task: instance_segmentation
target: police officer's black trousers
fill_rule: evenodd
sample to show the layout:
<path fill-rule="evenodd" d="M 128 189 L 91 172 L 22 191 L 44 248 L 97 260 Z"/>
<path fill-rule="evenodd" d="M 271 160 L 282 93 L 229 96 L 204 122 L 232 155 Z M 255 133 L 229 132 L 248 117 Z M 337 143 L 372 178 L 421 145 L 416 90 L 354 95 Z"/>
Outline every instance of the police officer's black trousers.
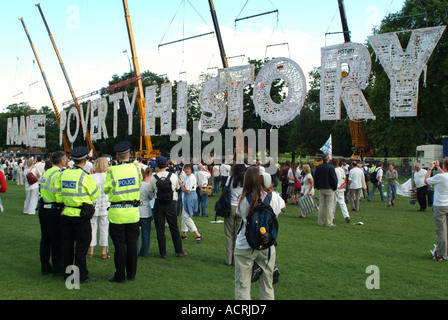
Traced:
<path fill-rule="evenodd" d="M 63 269 L 62 260 L 62 244 L 60 226 L 61 210 L 53 209 L 42 209 L 39 210 L 39 219 L 41 230 L 40 252 L 41 270 L 42 274 L 47 274 L 52 273 L 56 275 L 58 274 L 62 274 Z M 51 263 L 49 262 L 51 257 Z"/>
<path fill-rule="evenodd" d="M 128 279 L 134 279 L 136 274 L 137 266 L 137 241 L 139 234 L 139 222 L 134 223 L 120 224 L 109 223 L 109 233 L 115 248 L 114 259 L 116 271 L 113 278 L 118 281 L 125 280 L 125 271 Z"/>
<path fill-rule="evenodd" d="M 91 241 L 91 233 L 92 233 L 90 220 L 79 217 L 70 217 L 62 215 L 61 218 L 61 231 L 62 239 L 63 261 L 64 270 L 66 278 L 72 274 L 72 272 L 67 272 L 67 267 L 73 265 L 79 268 L 80 281 L 88 280 L 88 272 L 86 262 L 86 257 Z"/>

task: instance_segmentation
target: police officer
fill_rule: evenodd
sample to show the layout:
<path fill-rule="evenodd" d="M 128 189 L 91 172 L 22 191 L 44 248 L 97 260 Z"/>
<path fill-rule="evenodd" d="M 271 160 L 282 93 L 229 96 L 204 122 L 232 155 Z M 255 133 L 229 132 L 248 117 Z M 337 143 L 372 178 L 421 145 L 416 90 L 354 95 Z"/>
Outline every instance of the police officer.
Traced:
<path fill-rule="evenodd" d="M 62 275 L 63 268 L 62 261 L 61 235 L 60 228 L 61 207 L 56 202 L 56 195 L 55 182 L 60 175 L 62 170 L 66 165 L 67 159 L 63 151 L 58 151 L 52 154 L 51 160 L 54 165 L 43 174 L 40 185 L 41 191 L 41 198 L 39 202 L 39 220 L 41 228 L 40 256 L 41 264 L 41 269 L 42 275 L 51 274 L 56 275 Z M 50 264 L 50 257 L 51 255 L 51 263 Z"/>
<path fill-rule="evenodd" d="M 87 147 L 77 147 L 70 152 L 71 156 L 74 162 L 73 168 L 64 170 L 55 184 L 57 190 L 56 197 L 56 202 L 62 202 L 65 206 L 62 213 L 61 220 L 62 245 L 63 253 L 64 279 L 66 279 L 72 274 L 72 270 L 66 268 L 74 264 L 79 270 L 79 282 L 83 283 L 95 281 L 95 278 L 89 278 L 86 262 L 86 256 L 91 240 L 91 225 L 89 217 L 94 214 L 93 201 L 100 196 L 100 192 L 94 180 L 89 173 L 83 170 L 89 151 Z"/>
<path fill-rule="evenodd" d="M 134 280 L 136 274 L 137 264 L 137 241 L 139 233 L 139 212 L 138 207 L 140 203 L 140 189 L 142 182 L 142 175 L 140 167 L 129 161 L 131 142 L 123 141 L 114 146 L 118 165 L 110 167 L 107 172 L 104 187 L 105 193 L 109 195 L 109 200 L 111 204 L 109 210 L 109 233 L 114 244 L 115 250 L 114 259 L 116 271 L 114 276 L 108 278 L 109 281 L 121 283 L 125 281 L 125 273 L 128 280 Z"/>

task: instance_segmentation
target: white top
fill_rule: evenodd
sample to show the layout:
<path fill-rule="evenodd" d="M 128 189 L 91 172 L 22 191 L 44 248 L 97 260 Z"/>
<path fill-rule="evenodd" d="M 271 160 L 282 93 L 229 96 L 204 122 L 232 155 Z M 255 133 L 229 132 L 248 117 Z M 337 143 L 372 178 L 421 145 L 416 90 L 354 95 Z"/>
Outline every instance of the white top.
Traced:
<path fill-rule="evenodd" d="M 340 167 L 336 167 L 338 168 L 335 168 L 336 175 L 338 179 L 337 191 L 338 190 L 345 190 L 346 178 L 346 176 L 344 170 Z"/>
<path fill-rule="evenodd" d="M 100 192 L 100 196 L 96 199 L 93 202 L 95 206 L 95 214 L 93 215 L 97 216 L 108 215 L 108 211 L 107 209 L 110 205 L 109 199 L 109 195 L 104 193 L 104 189 L 103 187 L 106 177 L 106 173 L 96 173 L 92 175 L 92 177 L 96 183 Z"/>
<path fill-rule="evenodd" d="M 140 218 L 148 218 L 152 216 L 151 210 L 154 206 L 155 199 L 151 199 L 150 196 L 150 190 L 149 192 L 150 187 L 150 183 L 143 181 L 141 186 L 140 189 L 140 201 L 142 201 L 142 205 L 140 206 L 139 207 Z M 150 180 L 154 179 L 156 178 L 150 178 L 152 179 Z"/>
<path fill-rule="evenodd" d="M 439 173 L 434 176 L 427 179 L 426 180 L 428 184 L 433 185 L 434 185 L 434 200 L 433 205 L 436 206 L 448 206 L 448 173 Z"/>
<path fill-rule="evenodd" d="M 235 246 L 235 248 L 242 249 L 249 249 L 251 248 L 248 243 L 245 236 L 246 226 L 247 222 L 246 219 L 248 212 L 249 204 L 246 198 L 241 201 L 236 213 L 242 216 L 242 225 L 240 230 L 237 235 Z M 286 205 L 284 201 L 278 193 L 273 192 L 270 204 L 276 216 L 278 216 L 282 208 Z M 266 193 L 263 193 L 262 199 L 264 200 Z"/>
<path fill-rule="evenodd" d="M 233 180 L 234 179 L 230 178 L 228 180 L 227 178 L 226 186 L 229 186 L 229 183 L 230 185 L 230 198 L 231 206 L 237 206 L 238 204 L 239 199 L 241 195 L 243 188 L 242 186 L 239 186 L 235 188 L 233 188 Z M 232 181 L 231 185 L 230 182 L 232 179 Z"/>
<path fill-rule="evenodd" d="M 307 173 L 303 179 L 303 182 L 301 190 L 301 194 L 304 195 L 308 194 L 308 192 L 311 186 L 311 184 L 309 181 L 310 178 L 313 182 L 313 178 L 310 172 L 308 175 Z M 311 188 L 310 195 L 314 195 L 314 186 Z"/>
<path fill-rule="evenodd" d="M 293 174 L 293 170 L 294 169 L 290 168 L 287 175 L 292 178 L 294 178 L 294 176 L 295 174 L 295 177 L 299 180 L 300 180 L 300 176 L 301 172 L 299 168 L 297 168 L 295 173 Z M 293 183 L 295 182 L 294 179 L 290 179 L 289 178 L 289 183 Z"/>
<path fill-rule="evenodd" d="M 360 189 L 363 187 L 362 182 L 362 178 L 364 175 L 364 173 L 361 168 L 355 167 L 350 170 L 348 179 L 350 180 L 350 189 Z M 379 169 L 377 174 L 378 175 L 379 173 Z M 383 171 L 380 168 L 381 172 Z"/>
<path fill-rule="evenodd" d="M 220 166 L 218 165 L 214 165 L 212 171 L 213 177 L 218 177 L 220 174 Z"/>
<path fill-rule="evenodd" d="M 89 173 L 91 173 L 93 168 L 93 166 L 92 162 L 88 161 L 86 161 L 85 166 L 84 164 L 83 170 Z"/>
<path fill-rule="evenodd" d="M 184 174 L 181 180 L 186 190 L 194 191 L 196 190 L 197 182 L 195 175 L 193 174 L 188 175 Z"/>
<path fill-rule="evenodd" d="M 221 166 L 220 164 L 220 175 L 223 176 L 229 176 L 229 175 L 231 168 L 230 166 L 226 164 L 222 164 Z"/>
<path fill-rule="evenodd" d="M 33 166 L 35 167 L 40 171 L 41 175 L 42 176 L 45 172 L 45 162 L 41 161 L 39 162 L 38 162 Z"/>
<path fill-rule="evenodd" d="M 418 188 L 422 187 L 426 185 L 426 183 L 424 182 L 427 171 L 427 170 L 421 168 L 419 171 L 415 171 L 414 174 L 414 182 L 416 186 L 416 188 Z"/>
<path fill-rule="evenodd" d="M 165 171 L 161 172 L 159 172 L 153 175 L 151 179 L 150 184 L 149 190 L 151 199 L 156 199 L 157 197 L 157 188 L 156 184 L 157 180 L 154 176 L 164 177 L 167 177 L 169 174 L 169 172 Z M 173 192 L 173 200 L 176 201 L 178 200 L 178 195 L 176 191 L 180 188 L 180 186 L 178 182 L 178 178 L 176 174 L 172 174 L 170 179 L 171 181 L 171 185 Z"/>
<path fill-rule="evenodd" d="M 26 177 L 26 175 L 31 171 L 39 180 L 41 176 L 39 172 L 38 174 L 38 169 L 37 169 L 33 166 L 30 171 L 30 169 L 26 168 L 24 171 L 25 189 L 26 191 L 31 190 L 38 189 L 39 187 L 39 181 L 30 186 Z"/>
<path fill-rule="evenodd" d="M 211 176 L 209 172 L 207 171 L 202 170 L 198 170 L 195 174 L 197 177 L 197 184 L 201 186 L 207 186 L 208 184 L 208 180 L 210 177 Z"/>
<path fill-rule="evenodd" d="M 376 176 L 378 181 L 382 182 L 383 173 L 383 169 L 379 167 L 374 170 L 377 172 L 377 176 Z"/>

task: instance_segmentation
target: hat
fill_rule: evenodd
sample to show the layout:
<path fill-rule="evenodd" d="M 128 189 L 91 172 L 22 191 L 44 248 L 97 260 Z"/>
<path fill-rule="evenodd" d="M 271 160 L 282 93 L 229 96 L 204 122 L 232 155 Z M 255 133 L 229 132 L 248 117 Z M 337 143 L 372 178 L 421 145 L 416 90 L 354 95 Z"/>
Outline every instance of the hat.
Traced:
<path fill-rule="evenodd" d="M 131 147 L 131 142 L 127 141 L 122 141 L 120 142 L 114 146 L 114 151 L 118 154 L 124 154 L 129 152 Z"/>
<path fill-rule="evenodd" d="M 162 157 L 158 157 L 156 161 L 157 166 L 158 165 L 163 164 L 161 165 L 165 165 L 167 164 L 167 160 L 166 157 L 160 156 Z"/>
<path fill-rule="evenodd" d="M 88 157 L 89 150 L 87 147 L 83 146 L 80 147 L 77 147 L 71 150 L 70 154 L 73 160 L 82 160 Z"/>
<path fill-rule="evenodd" d="M 263 176 L 263 184 L 265 188 L 270 188 L 271 186 L 272 179 L 270 175 L 268 173 L 264 173 L 262 174 Z"/>

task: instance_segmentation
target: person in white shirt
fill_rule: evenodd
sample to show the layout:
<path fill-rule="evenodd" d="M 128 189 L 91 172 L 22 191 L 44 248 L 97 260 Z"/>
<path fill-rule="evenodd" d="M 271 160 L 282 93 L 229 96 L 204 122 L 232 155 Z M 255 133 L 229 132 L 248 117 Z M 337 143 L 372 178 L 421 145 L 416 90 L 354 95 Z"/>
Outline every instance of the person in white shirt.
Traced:
<path fill-rule="evenodd" d="M 383 164 L 382 162 L 378 162 L 377 167 L 374 172 L 376 172 L 377 183 L 373 183 L 373 186 L 371 191 L 369 194 L 367 201 L 369 201 L 370 202 L 375 192 L 377 188 L 380 194 L 382 203 L 383 202 L 386 201 L 383 191 L 382 186 L 383 168 L 382 170 Z"/>
<path fill-rule="evenodd" d="M 94 163 L 94 170 L 95 172 L 92 177 L 100 190 L 100 196 L 94 201 L 95 211 L 94 215 L 91 220 L 92 237 L 89 249 L 88 258 L 92 258 L 94 249 L 98 242 L 97 239 L 97 232 L 99 228 L 99 235 L 100 233 L 99 241 L 102 251 L 102 259 L 107 259 L 112 257 L 107 253 L 108 245 L 108 231 L 109 227 L 108 214 L 108 209 L 110 206 L 109 195 L 104 193 L 104 190 L 103 186 L 106 178 L 106 172 L 108 168 L 108 158 L 98 158 Z"/>
<path fill-rule="evenodd" d="M 448 158 L 443 159 L 443 169 L 440 168 L 439 161 L 433 162 L 429 165 L 429 168 L 425 176 L 425 183 L 428 185 L 434 185 L 434 190 L 433 214 L 434 220 L 434 227 L 436 234 L 436 248 L 433 259 L 439 261 L 448 259 L 447 255 L 447 229 L 448 207 Z M 432 172 L 437 165 L 440 173 L 437 174 L 431 177 Z"/>
<path fill-rule="evenodd" d="M 41 176 L 40 172 L 34 165 L 34 159 L 30 158 L 26 160 L 26 165 L 27 167 L 24 171 L 26 196 L 25 200 L 23 213 L 27 215 L 35 215 L 37 205 L 39 196 L 39 181 L 34 183 L 35 184 L 30 185 L 27 178 L 27 174 L 31 172 L 36 178 L 40 180 Z"/>
<path fill-rule="evenodd" d="M 352 210 L 353 211 L 357 211 L 359 210 L 359 206 L 361 193 L 363 186 L 362 181 L 364 177 L 364 173 L 361 168 L 357 166 L 356 162 L 353 162 L 353 166 L 349 172 L 348 178 L 349 188 L 349 197 Z"/>
<path fill-rule="evenodd" d="M 86 163 L 83 169 L 85 172 L 86 170 L 86 172 L 91 174 L 92 172 L 93 167 L 93 163 L 89 160 L 91 159 L 87 159 Z"/>
<path fill-rule="evenodd" d="M 224 163 L 220 165 L 221 186 L 222 189 L 224 187 L 226 183 L 231 169 L 230 165 L 228 165 L 226 160 L 224 160 Z"/>
<path fill-rule="evenodd" d="M 234 253 L 235 245 L 238 229 L 241 224 L 241 216 L 236 214 L 239 198 L 241 195 L 243 187 L 244 172 L 247 167 L 243 164 L 235 164 L 232 168 L 232 173 L 231 177 L 227 181 L 225 186 L 229 186 L 230 198 L 230 203 L 231 207 L 229 216 L 224 218 L 224 229 L 226 241 L 226 265 L 230 266 L 234 264 Z"/>
<path fill-rule="evenodd" d="M 426 210 L 427 206 L 427 202 L 428 186 L 426 182 L 425 181 L 425 177 L 427 173 L 427 170 L 423 169 L 420 163 L 416 163 L 414 166 L 415 171 L 413 175 L 412 183 L 412 187 L 417 189 L 417 200 L 420 206 L 420 207 L 417 211 L 423 212 Z"/>
<path fill-rule="evenodd" d="M 219 191 L 220 172 L 220 165 L 218 164 L 214 164 L 212 169 L 212 173 L 214 186 L 213 191 L 214 193 L 218 193 Z"/>
<path fill-rule="evenodd" d="M 167 178 L 170 173 L 166 171 L 167 159 L 162 156 L 157 158 L 156 163 L 159 170 L 151 179 L 149 189 L 150 199 L 155 198 L 154 208 L 153 212 L 154 222 L 156 229 L 160 256 L 165 259 L 167 257 L 166 252 L 165 222 L 168 222 L 172 240 L 175 251 L 178 257 L 184 257 L 188 255 L 187 253 L 183 252 L 182 244 L 177 222 L 176 205 L 178 199 L 178 195 L 176 191 L 180 188 L 177 176 L 174 174 L 170 175 L 171 186 L 173 193 L 172 200 L 168 203 L 162 203 L 157 200 L 157 180 L 156 176 L 159 178 Z"/>
<path fill-rule="evenodd" d="M 200 243 L 203 238 L 199 232 L 192 218 L 194 211 L 198 204 L 198 197 L 196 192 L 197 184 L 196 177 L 192 172 L 194 167 L 190 164 L 186 164 L 183 169 L 184 169 L 185 174 L 182 179 L 179 179 L 179 183 L 183 193 L 182 198 L 183 203 L 182 210 L 181 221 L 182 219 L 181 227 L 182 239 L 187 239 L 187 232 L 189 231 L 195 233 L 196 239 L 195 243 Z"/>
<path fill-rule="evenodd" d="M 200 164 L 198 164 L 198 170 L 195 174 L 197 178 L 197 184 L 199 189 L 202 186 L 208 186 L 209 184 L 209 179 L 211 176 L 209 172 L 205 170 L 203 166 L 200 162 Z M 200 196 L 199 195 L 198 202 L 199 204 L 197 213 L 198 217 L 199 215 L 200 210 L 201 212 L 202 217 L 209 217 L 206 211 L 208 203 L 208 194 L 204 194 Z"/>
<path fill-rule="evenodd" d="M 336 175 L 338 179 L 338 183 L 336 192 L 335 193 L 334 201 L 333 206 L 333 217 L 336 209 L 336 203 L 338 203 L 346 223 L 350 223 L 350 217 L 345 201 L 344 192 L 345 194 L 346 184 L 346 176 L 344 171 L 339 165 L 339 161 L 337 158 L 333 158 L 332 163 L 335 168 Z"/>
<path fill-rule="evenodd" d="M 38 169 L 40 173 L 40 174 L 42 177 L 45 172 L 45 161 L 41 158 L 43 157 L 39 156 L 37 157 L 37 161 L 34 165 L 34 167 Z"/>
<path fill-rule="evenodd" d="M 248 243 L 245 234 L 247 217 L 251 211 L 255 207 L 259 200 L 263 201 L 267 194 L 264 190 L 263 181 L 260 175 L 260 171 L 257 167 L 249 166 L 245 172 L 244 176 L 243 189 L 237 208 L 237 214 L 242 215 L 242 222 L 241 227 L 237 235 L 234 258 L 235 264 L 235 300 L 251 300 L 251 279 L 254 262 L 258 264 L 263 270 L 259 279 L 259 290 L 260 300 L 274 300 L 273 275 L 276 256 L 276 250 L 273 244 L 269 249 L 261 250 L 253 250 Z M 249 204 L 246 195 L 251 194 L 251 201 Z"/>
<path fill-rule="evenodd" d="M 150 166 L 146 166 L 144 173 L 144 178 L 140 190 L 140 197 L 141 205 L 139 206 L 140 224 L 141 241 L 140 248 L 138 255 L 144 257 L 148 257 L 150 245 L 151 223 L 153 219 L 153 211 L 155 199 L 150 199 L 150 193 L 149 188 L 153 171 Z M 140 236 L 138 240 L 140 243 Z M 137 245 L 137 251 L 139 246 Z"/>

